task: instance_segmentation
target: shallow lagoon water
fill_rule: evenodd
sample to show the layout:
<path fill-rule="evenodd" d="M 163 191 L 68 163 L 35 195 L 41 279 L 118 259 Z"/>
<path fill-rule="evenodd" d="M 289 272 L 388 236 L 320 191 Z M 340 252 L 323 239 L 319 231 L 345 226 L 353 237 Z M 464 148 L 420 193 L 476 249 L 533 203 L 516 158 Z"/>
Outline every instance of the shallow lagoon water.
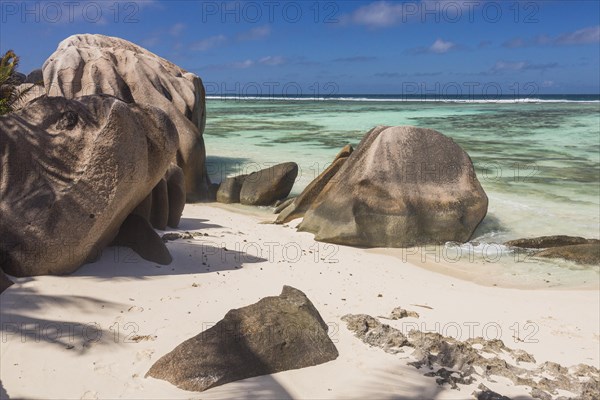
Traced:
<path fill-rule="evenodd" d="M 377 125 L 411 125 L 435 129 L 451 137 L 468 152 L 474 163 L 477 175 L 489 198 L 488 215 L 472 238 L 473 248 L 488 251 L 487 257 L 475 250 L 476 258 L 483 266 L 491 261 L 503 267 L 494 269 L 493 277 L 504 272 L 515 278 L 523 274 L 536 280 L 539 276 L 556 277 L 543 285 L 577 286 L 599 282 L 598 267 L 583 268 L 557 261 L 518 261 L 506 248 L 485 246 L 516 238 L 558 234 L 574 235 L 595 238 L 600 238 L 600 103 L 572 101 L 506 102 L 448 102 L 384 101 L 371 99 L 348 101 L 340 100 L 208 99 L 207 104 L 208 119 L 205 134 L 209 172 L 213 181 L 218 182 L 227 176 L 250 172 L 281 162 L 294 161 L 299 164 L 300 172 L 292 193 L 297 194 L 329 164 L 340 148 L 349 143 L 355 146 L 369 129 Z M 477 271 L 483 271 L 480 263 L 469 263 Z"/>

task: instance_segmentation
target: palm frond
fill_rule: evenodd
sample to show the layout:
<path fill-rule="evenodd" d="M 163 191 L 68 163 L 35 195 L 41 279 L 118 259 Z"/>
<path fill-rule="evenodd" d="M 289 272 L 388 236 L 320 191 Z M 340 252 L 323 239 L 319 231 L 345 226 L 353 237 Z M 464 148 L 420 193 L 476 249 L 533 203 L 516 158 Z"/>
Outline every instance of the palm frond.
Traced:
<path fill-rule="evenodd" d="M 19 63 L 19 57 L 15 54 L 13 50 L 8 50 L 0 60 L 0 115 L 4 115 L 13 111 L 17 105 L 34 86 L 24 89 L 20 89 L 14 76 Z"/>

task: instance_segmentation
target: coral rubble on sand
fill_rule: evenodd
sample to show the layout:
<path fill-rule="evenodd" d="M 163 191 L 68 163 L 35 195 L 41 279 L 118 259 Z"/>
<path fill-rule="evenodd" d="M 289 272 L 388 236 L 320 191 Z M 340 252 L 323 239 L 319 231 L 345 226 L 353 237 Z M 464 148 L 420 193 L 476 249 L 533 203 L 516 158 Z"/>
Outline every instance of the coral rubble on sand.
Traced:
<path fill-rule="evenodd" d="M 600 398 L 598 369 L 592 366 L 581 364 L 567 368 L 551 361 L 535 366 L 536 362 L 532 355 L 522 350 L 514 350 L 506 347 L 501 340 L 486 340 L 480 337 L 462 341 L 436 333 L 413 330 L 406 335 L 399 330 L 381 322 L 370 316 L 362 314 L 354 315 L 349 314 L 342 317 L 350 331 L 354 332 L 357 337 L 369 345 L 379 347 L 392 354 L 412 350 L 411 356 L 417 360 L 409 363 L 419 369 L 424 367 L 429 371 L 424 375 L 434 377 L 439 385 L 448 384 L 453 388 L 458 388 L 458 384 L 471 384 L 480 379 L 490 380 L 493 375 L 504 377 L 519 385 L 531 387 L 531 396 L 544 400 L 556 398 L 559 389 L 576 394 L 581 400 L 591 400 Z M 528 363 L 534 368 L 523 368 L 520 363 Z"/>

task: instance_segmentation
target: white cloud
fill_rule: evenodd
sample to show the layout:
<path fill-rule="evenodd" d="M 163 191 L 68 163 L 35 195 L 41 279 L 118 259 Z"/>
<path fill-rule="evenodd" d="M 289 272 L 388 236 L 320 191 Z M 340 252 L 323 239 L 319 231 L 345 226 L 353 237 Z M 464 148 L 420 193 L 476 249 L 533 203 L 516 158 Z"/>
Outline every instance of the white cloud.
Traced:
<path fill-rule="evenodd" d="M 267 56 L 258 60 L 258 63 L 265 65 L 275 66 L 280 65 L 285 63 L 285 58 L 281 56 Z"/>
<path fill-rule="evenodd" d="M 554 40 L 549 36 L 545 34 L 541 34 L 543 35 L 539 35 L 534 38 L 533 43 L 537 45 L 549 45 L 554 43 Z M 527 43 L 521 39 L 521 42 L 525 45 L 527 45 Z"/>
<path fill-rule="evenodd" d="M 504 71 L 508 70 L 515 71 L 521 70 L 526 67 L 526 63 L 524 62 L 512 62 L 498 61 L 491 70 L 498 71 Z"/>
<path fill-rule="evenodd" d="M 555 82 L 551 80 L 546 80 L 542 82 L 541 86 L 546 88 L 553 87 L 555 86 Z"/>
<path fill-rule="evenodd" d="M 551 63 L 546 63 L 532 64 L 524 61 L 514 62 L 499 61 L 492 67 L 491 71 L 495 73 L 499 72 L 510 71 L 541 71 L 542 73 L 547 70 L 559 67 L 559 64 L 555 62 Z"/>
<path fill-rule="evenodd" d="M 503 43 L 502 46 L 508 48 L 518 48 L 526 46 L 525 40 L 522 38 L 517 37 L 509 40 Z"/>
<path fill-rule="evenodd" d="M 334 59 L 333 62 L 348 63 L 359 63 L 373 61 L 377 59 L 377 57 L 369 56 L 354 56 L 350 57 L 343 57 Z"/>
<path fill-rule="evenodd" d="M 445 41 L 441 39 L 437 39 L 429 48 L 430 52 L 436 53 L 439 54 L 446 53 L 456 47 L 455 43 L 449 41 Z"/>
<path fill-rule="evenodd" d="M 351 13 L 341 17 L 342 22 L 366 26 L 372 28 L 383 28 L 398 24 L 416 21 L 427 22 L 438 22 L 441 20 L 448 22 L 455 22 L 460 18 L 469 18 L 475 8 L 481 5 L 484 1 L 460 0 L 426 0 L 402 2 L 396 1 L 387 1 L 383 0 L 374 2 L 358 8 Z"/>
<path fill-rule="evenodd" d="M 175 23 L 169 30 L 169 34 L 172 36 L 179 36 L 183 31 L 186 27 L 186 25 L 182 23 Z"/>
<path fill-rule="evenodd" d="M 356 24 L 372 27 L 386 27 L 396 24 L 402 16 L 403 12 L 403 6 L 400 4 L 392 4 L 385 1 L 378 1 L 356 9 L 350 16 L 350 21 Z"/>
<path fill-rule="evenodd" d="M 46 24 L 51 27 L 60 26 L 67 24 L 87 24 L 91 26 L 104 26 L 115 23 L 136 23 L 140 21 L 142 12 L 147 9 L 155 8 L 161 8 L 162 6 L 158 0 L 120 0 L 104 1 L 90 0 L 68 1 L 56 1 L 48 2 L 28 0 L 17 3 L 22 6 L 33 13 L 28 16 L 15 14 L 7 15 L 8 18 L 24 18 L 28 21 L 33 20 L 35 14 L 39 23 Z"/>
<path fill-rule="evenodd" d="M 503 47 L 512 48 L 519 48 L 533 46 L 556 45 L 578 45 L 585 44 L 600 43 L 600 24 L 599 26 L 589 27 L 562 34 L 554 38 L 546 34 L 539 35 L 534 38 L 525 38 L 517 37 L 503 43 Z"/>
<path fill-rule="evenodd" d="M 190 45 L 190 49 L 193 51 L 206 51 L 212 48 L 220 46 L 226 43 L 228 40 L 226 36 L 221 34 L 214 36 L 195 42 Z"/>
<path fill-rule="evenodd" d="M 248 59 L 243 61 L 231 63 L 230 66 L 230 67 L 239 69 L 243 69 L 251 67 L 256 63 L 252 60 Z"/>
<path fill-rule="evenodd" d="M 572 45 L 575 44 L 581 44 L 600 43 L 600 24 L 599 26 L 584 28 L 571 33 L 564 34 L 559 36 L 555 41 L 556 44 Z"/>
<path fill-rule="evenodd" d="M 160 41 L 160 40 L 157 36 L 153 36 L 143 40 L 141 43 L 143 47 L 152 47 L 157 45 Z"/>
<path fill-rule="evenodd" d="M 206 51 L 210 49 L 224 45 L 230 42 L 230 38 L 222 34 L 218 35 L 212 36 L 202 40 L 191 43 L 190 49 L 194 51 Z M 271 27 L 264 25 L 266 26 L 257 27 L 247 31 L 238 34 L 235 38 L 239 41 L 246 41 L 263 39 L 269 36 L 271 32 Z M 178 36 L 185 27 L 185 24 L 176 24 L 170 29 L 169 33 L 174 36 Z"/>
<path fill-rule="evenodd" d="M 241 61 L 237 61 L 224 64 L 214 64 L 206 66 L 205 68 L 214 70 L 231 69 L 245 69 L 253 67 L 258 65 L 273 66 L 277 66 L 282 65 L 288 63 L 289 60 L 281 56 L 266 56 L 261 58 L 255 59 L 246 59 Z"/>
<path fill-rule="evenodd" d="M 460 49 L 461 47 L 455 43 L 450 41 L 446 41 L 442 39 L 438 38 L 431 46 L 427 47 L 418 47 L 410 49 L 406 51 L 409 54 L 421 55 L 424 54 L 444 54 L 456 50 Z"/>
<path fill-rule="evenodd" d="M 242 32 L 237 35 L 237 39 L 241 41 L 259 40 L 267 37 L 271 35 L 271 30 L 270 26 L 266 25 L 251 29 L 248 31 Z"/>

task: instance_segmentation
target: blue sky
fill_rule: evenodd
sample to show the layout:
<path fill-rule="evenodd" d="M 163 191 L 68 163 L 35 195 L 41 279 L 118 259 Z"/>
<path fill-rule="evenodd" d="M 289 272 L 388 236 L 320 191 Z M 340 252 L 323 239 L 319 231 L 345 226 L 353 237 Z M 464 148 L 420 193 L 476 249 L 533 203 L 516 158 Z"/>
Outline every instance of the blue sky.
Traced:
<path fill-rule="evenodd" d="M 29 2 L 0 0 L 0 50 L 14 49 L 21 57 L 21 71 L 26 72 L 41 65 L 63 39 L 75 33 L 97 33 L 121 37 L 134 42 L 201 76 L 210 95 L 225 92 L 241 92 L 247 94 L 421 94 L 426 93 L 501 94 L 600 93 L 600 1 L 491 1 L 487 0 L 335 1 L 247 1 L 69 1 Z"/>

